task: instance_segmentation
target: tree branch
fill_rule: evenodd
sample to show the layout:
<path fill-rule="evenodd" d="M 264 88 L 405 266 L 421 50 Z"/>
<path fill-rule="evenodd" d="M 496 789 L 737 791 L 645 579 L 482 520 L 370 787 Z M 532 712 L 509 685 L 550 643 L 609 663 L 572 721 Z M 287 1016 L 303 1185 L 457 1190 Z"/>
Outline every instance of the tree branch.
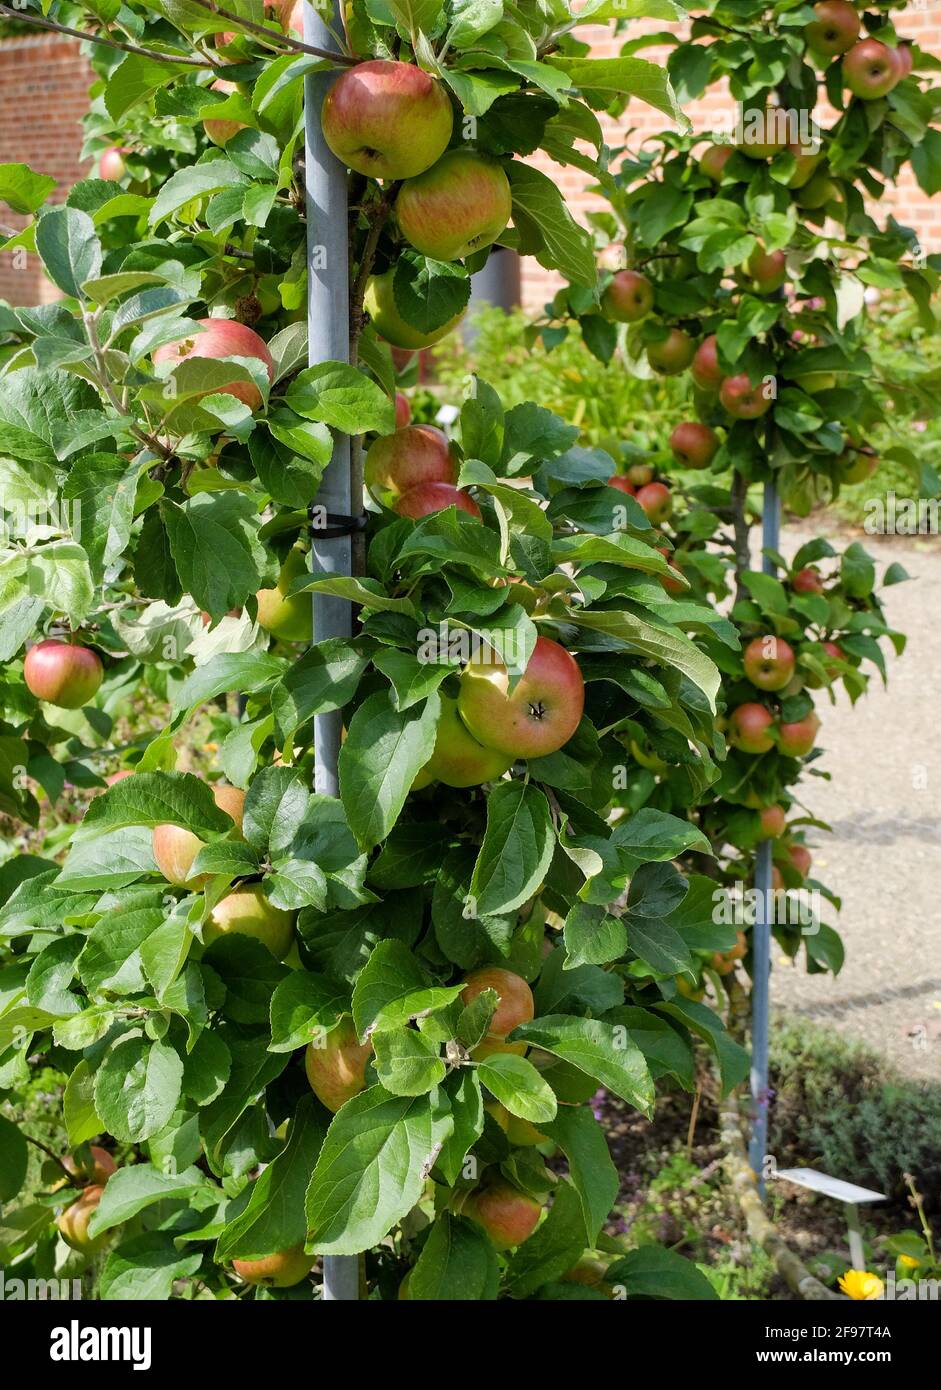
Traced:
<path fill-rule="evenodd" d="M 343 54 L 318 48 L 292 36 L 246 19 L 232 12 L 222 8 L 213 0 L 192 0 L 198 5 L 223 19 L 228 20 L 238 27 L 264 39 L 271 43 L 284 46 L 287 50 L 307 53 L 328 60 L 333 64 L 356 65 L 360 59 Z"/>
<path fill-rule="evenodd" d="M 55 32 L 87 42 L 98 44 L 170 64 L 181 64 L 205 69 L 214 66 L 200 59 L 183 56 L 174 56 L 155 50 L 90 32 L 69 27 L 43 17 L 38 17 L 0 4 L 0 15 L 16 22 L 30 24 L 48 31 Z"/>

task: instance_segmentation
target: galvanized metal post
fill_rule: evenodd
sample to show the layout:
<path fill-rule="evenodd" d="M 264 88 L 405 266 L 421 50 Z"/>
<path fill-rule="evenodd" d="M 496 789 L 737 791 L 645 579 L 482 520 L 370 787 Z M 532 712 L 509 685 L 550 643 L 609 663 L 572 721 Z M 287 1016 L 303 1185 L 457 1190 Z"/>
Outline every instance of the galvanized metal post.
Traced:
<path fill-rule="evenodd" d="M 749 1162 L 758 1179 L 759 1191 L 764 1196 L 764 1165 L 766 1156 L 769 1106 L 768 1079 L 771 931 L 773 916 L 772 864 L 772 841 L 759 843 L 756 858 L 755 881 L 757 902 L 755 923 L 752 934 L 752 953 L 753 969 L 751 1035 L 752 1054 L 750 1080 L 752 1103 L 752 1125 L 749 1149 Z M 775 484 L 771 480 L 764 487 L 762 541 L 764 550 L 778 551 L 780 530 L 780 504 Z M 774 574 L 776 567 L 772 560 L 764 554 L 761 567 L 765 573 Z"/>
<path fill-rule="evenodd" d="M 329 71 L 305 78 L 305 163 L 308 269 L 308 360 L 311 365 L 328 360 L 349 361 L 349 262 L 346 170 L 326 146 L 319 116 L 324 95 L 336 73 Z M 338 434 L 334 436 L 334 450 L 317 495 L 317 515 L 349 516 L 351 510 L 350 439 Z M 337 761 L 341 743 L 342 711 L 314 717 L 315 791 L 332 797 L 338 794 Z M 350 534 L 318 535 L 317 525 L 311 526 L 311 571 L 319 575 L 351 574 L 352 547 Z M 313 594 L 313 629 L 315 641 L 352 635 L 352 611 L 349 602 L 327 595 Z M 324 1260 L 323 1299 L 355 1301 L 359 1295 L 359 1262 L 356 1256 L 327 1256 Z M 319 0 L 320 9 L 304 4 L 304 33 L 306 42 L 329 51 L 339 51 L 327 23 L 333 22 L 337 33 L 342 31 L 336 0 Z"/>

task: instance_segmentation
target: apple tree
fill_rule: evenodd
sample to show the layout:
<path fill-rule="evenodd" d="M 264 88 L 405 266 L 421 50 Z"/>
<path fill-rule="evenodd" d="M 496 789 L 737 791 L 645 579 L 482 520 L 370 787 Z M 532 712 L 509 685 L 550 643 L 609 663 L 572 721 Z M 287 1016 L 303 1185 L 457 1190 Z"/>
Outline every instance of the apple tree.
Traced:
<path fill-rule="evenodd" d="M 100 167 L 53 206 L 43 172 L 6 165 L 2 196 L 32 221 L 6 244 L 39 256 L 60 300 L 8 312 L 0 395 L 0 501 L 4 510 L 2 811 L 20 824 L 19 851 L 0 868 L 0 1083 L 13 1102 L 36 1064 L 64 1073 L 63 1121 L 74 1153 L 47 1172 L 49 1187 L 16 1211 L 12 1259 L 49 1271 L 65 1243 L 99 1264 L 102 1297 L 317 1296 L 309 1273 L 319 1257 L 360 1255 L 369 1297 L 422 1299 L 711 1295 L 704 1278 L 666 1250 L 638 1261 L 602 1231 L 618 1180 L 589 1100 L 600 1086 L 648 1114 L 659 1083 L 692 1089 L 695 1038 L 715 1051 L 727 1089 L 749 1065 L 715 1013 L 677 990 L 696 978 L 696 952 L 734 948 L 735 928 L 713 922 L 714 880 L 673 863 L 710 843 L 685 812 L 624 804 L 633 769 L 626 726 L 643 738 L 673 729 L 675 762 L 702 789 L 718 776 L 717 665 L 695 636 L 715 629 L 734 661 L 735 634 L 707 600 L 669 595 L 659 534 L 637 501 L 610 483 L 616 464 L 536 401 L 506 409 L 491 384 L 470 380 L 452 436 L 409 418 L 408 355 L 454 329 L 493 244 L 513 247 L 597 294 L 594 249 L 550 179 L 526 162 L 535 149 L 599 175 L 607 160 L 596 112 L 632 93 L 675 114 L 666 73 L 635 56 L 596 63 L 573 38 L 570 7 L 352 0 L 335 26 L 336 54 L 302 39 L 302 15 L 242 1 L 165 0 L 159 5 L 51 5 L 47 22 L 93 36 L 97 81 L 86 133 Z M 350 348 L 347 360 L 308 362 L 302 79 L 328 80 L 322 133 L 349 172 Z M 310 572 L 309 537 L 326 524 L 317 491 L 339 436 L 351 436 L 354 509 L 365 481 L 366 507 L 350 576 Z M 343 710 L 338 796 L 315 784 L 314 720 Z M 355 605 L 353 636 L 319 639 L 311 625 L 311 593 Z M 26 1171 L 27 1133 L 3 1122 L 12 1200 Z M 627 13 L 663 13 L 662 0 L 626 6 Z"/>

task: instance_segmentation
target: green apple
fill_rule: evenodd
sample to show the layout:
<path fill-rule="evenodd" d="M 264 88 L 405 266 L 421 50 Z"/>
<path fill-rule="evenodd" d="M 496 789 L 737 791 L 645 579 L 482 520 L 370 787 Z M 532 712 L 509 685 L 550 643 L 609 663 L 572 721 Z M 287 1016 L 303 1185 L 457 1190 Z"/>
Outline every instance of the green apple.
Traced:
<path fill-rule="evenodd" d="M 395 301 L 393 289 L 393 268 L 381 274 L 372 276 L 368 282 L 364 298 L 364 307 L 378 334 L 394 347 L 409 350 L 420 350 L 431 346 L 440 341 L 459 324 L 464 314 L 463 310 L 437 329 L 426 332 L 422 332 L 405 321 Z"/>
<path fill-rule="evenodd" d="M 275 637 L 285 641 L 310 643 L 313 637 L 312 618 L 312 603 L 310 593 L 292 594 L 288 592 L 293 581 L 308 571 L 306 553 L 300 545 L 295 545 L 290 551 L 282 568 L 275 588 L 259 590 L 256 595 L 259 625 Z"/>

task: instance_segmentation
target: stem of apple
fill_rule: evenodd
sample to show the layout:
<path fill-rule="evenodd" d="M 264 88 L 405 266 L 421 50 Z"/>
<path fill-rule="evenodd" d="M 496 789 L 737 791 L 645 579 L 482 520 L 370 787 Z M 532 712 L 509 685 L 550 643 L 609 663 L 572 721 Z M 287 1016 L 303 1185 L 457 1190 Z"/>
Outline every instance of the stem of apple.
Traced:
<path fill-rule="evenodd" d="M 317 73 L 305 77 L 305 192 L 308 262 L 308 359 L 311 366 L 323 361 L 350 361 L 351 340 L 347 172 L 326 145 L 321 126 L 321 105 L 333 73 Z M 362 488 L 353 492 L 350 437 L 334 433 L 332 458 L 324 473 L 316 501 L 330 514 L 349 517 L 362 511 Z M 339 791 L 338 764 L 343 718 L 342 711 L 334 711 L 314 717 L 314 788 L 317 793 L 335 797 Z M 350 534 L 324 536 L 311 526 L 311 571 L 316 575 L 351 575 L 353 547 Z M 312 596 L 314 641 L 319 642 L 332 637 L 349 637 L 352 633 L 352 608 L 348 601 L 316 592 Z M 324 1301 L 356 1301 L 359 1297 L 359 1262 L 357 1257 L 327 1255 L 324 1259 L 323 1294 Z M 335 50 L 336 46 L 326 20 L 334 18 L 338 7 L 336 0 L 324 14 L 308 3 L 303 6 L 305 43 Z"/>

